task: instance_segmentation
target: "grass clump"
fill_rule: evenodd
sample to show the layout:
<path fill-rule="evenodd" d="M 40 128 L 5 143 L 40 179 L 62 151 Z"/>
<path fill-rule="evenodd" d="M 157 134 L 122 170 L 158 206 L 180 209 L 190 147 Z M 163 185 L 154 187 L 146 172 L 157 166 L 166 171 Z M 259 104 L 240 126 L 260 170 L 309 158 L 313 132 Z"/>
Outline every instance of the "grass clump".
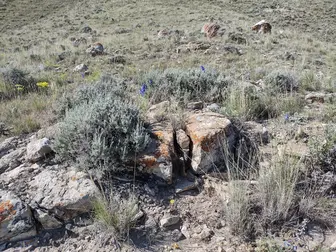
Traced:
<path fill-rule="evenodd" d="M 77 92 L 78 96 L 69 104 L 64 116 L 64 120 L 60 124 L 60 132 L 56 138 L 55 147 L 56 151 L 61 159 L 73 161 L 82 167 L 87 169 L 98 168 L 105 170 L 114 171 L 118 170 L 117 165 L 130 159 L 134 154 L 143 150 L 148 142 L 148 136 L 142 122 L 138 108 L 130 101 L 124 99 L 116 94 L 113 87 L 111 91 L 107 86 L 99 85 L 95 88 L 94 86 L 81 89 Z"/>
<path fill-rule="evenodd" d="M 261 167 L 258 182 L 259 200 L 261 204 L 262 213 L 261 216 L 262 224 L 265 229 L 271 228 L 277 225 L 281 225 L 290 219 L 293 214 L 293 208 L 296 203 L 296 195 L 295 193 L 296 185 L 299 179 L 300 162 L 294 158 L 281 156 L 278 160 L 276 160 L 268 167 Z"/>
<path fill-rule="evenodd" d="M 193 100 L 214 102 L 223 101 L 223 96 L 222 91 L 230 84 L 230 80 L 218 72 L 202 68 L 203 69 L 190 69 L 186 70 L 178 69 L 167 69 L 163 71 L 153 71 L 146 74 L 140 78 L 139 83 L 146 83 L 148 88 L 146 91 L 145 96 L 150 97 L 153 104 L 166 100 L 168 98 L 173 98 L 179 102 L 186 103 Z"/>
<path fill-rule="evenodd" d="M 138 201 L 135 196 L 130 195 L 128 198 L 118 199 L 119 200 L 114 199 L 111 192 L 110 196 L 97 199 L 93 204 L 93 213 L 94 217 L 103 227 L 107 229 L 111 229 L 116 234 L 119 239 L 126 239 L 130 230 L 136 223 L 136 216 L 139 212 Z"/>
<path fill-rule="evenodd" d="M 271 93 L 275 90 L 266 90 L 260 91 L 256 89 L 252 86 L 246 86 L 238 84 L 229 87 L 225 92 L 225 99 L 223 103 L 223 112 L 228 115 L 234 117 L 242 118 L 246 120 L 260 120 L 274 118 L 284 113 L 288 113 L 293 114 L 300 111 L 304 105 L 304 101 L 299 97 L 289 94 L 282 94 L 275 96 Z"/>

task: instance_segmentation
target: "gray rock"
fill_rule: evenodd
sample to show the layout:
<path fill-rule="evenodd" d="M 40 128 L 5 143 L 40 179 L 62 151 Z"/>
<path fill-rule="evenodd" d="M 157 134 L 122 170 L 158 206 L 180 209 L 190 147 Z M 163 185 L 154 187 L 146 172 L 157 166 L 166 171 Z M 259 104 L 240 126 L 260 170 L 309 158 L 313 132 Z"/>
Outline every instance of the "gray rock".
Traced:
<path fill-rule="evenodd" d="M 43 228 L 47 230 L 50 229 L 60 228 L 63 224 L 63 223 L 59 221 L 54 217 L 43 211 L 39 209 L 35 209 L 34 216 L 38 221 L 39 222 L 42 224 Z"/>
<path fill-rule="evenodd" d="M 184 224 L 181 229 L 181 233 L 188 239 L 190 239 L 191 236 L 189 230 L 188 232 L 188 228 L 187 225 Z"/>
<path fill-rule="evenodd" d="M 84 64 L 80 64 L 76 66 L 73 70 L 73 72 L 84 72 L 88 70 L 88 66 Z"/>
<path fill-rule="evenodd" d="M 218 104 L 214 103 L 212 104 L 207 106 L 207 109 L 210 111 L 215 112 L 219 112 L 220 108 L 220 106 Z"/>
<path fill-rule="evenodd" d="M 9 169 L 13 169 L 17 167 L 21 164 L 22 158 L 25 152 L 25 148 L 23 147 L 13 151 L 8 154 L 3 156 L 0 160 L 0 174 L 4 172 Z"/>
<path fill-rule="evenodd" d="M 36 235 L 36 230 L 34 221 L 32 215 L 32 213 L 28 205 L 23 202 L 13 193 L 8 191 L 0 190 L 0 241 L 13 241 L 28 238 Z"/>
<path fill-rule="evenodd" d="M 48 138 L 43 138 L 41 139 L 33 140 L 27 145 L 27 149 L 26 160 L 33 162 L 34 162 L 38 161 L 42 159 L 48 154 L 52 153 L 53 151 L 50 145 L 50 142 Z"/>
<path fill-rule="evenodd" d="M 167 215 L 163 217 L 160 221 L 160 226 L 163 227 L 168 227 L 176 224 L 180 221 L 180 217 L 176 215 Z"/>
<path fill-rule="evenodd" d="M 88 33 L 92 32 L 92 28 L 88 26 L 84 26 L 86 27 L 83 27 L 81 31 L 84 33 Z"/>
<path fill-rule="evenodd" d="M 17 141 L 17 138 L 15 137 L 10 137 L 12 138 L 8 138 L 4 140 L 4 141 L 0 143 L 0 158 L 4 157 L 3 156 L 8 154 L 11 149 L 14 149 Z"/>
<path fill-rule="evenodd" d="M 171 234 L 172 238 L 173 241 L 177 242 L 183 239 L 184 237 L 184 236 L 178 229 L 174 229 L 176 230 L 173 230 Z"/>
<path fill-rule="evenodd" d="M 336 251 L 336 240 L 330 247 L 331 251 Z"/>
<path fill-rule="evenodd" d="M 44 170 L 36 176 L 35 176 L 33 180 L 28 183 L 29 187 L 27 192 L 31 199 L 31 205 L 35 202 L 42 208 L 47 210 L 61 220 L 66 221 L 75 217 L 82 213 L 89 212 L 92 208 L 92 203 L 99 194 L 99 190 L 91 179 L 87 175 L 86 173 L 77 171 L 72 168 L 68 169 L 53 170 L 49 169 Z"/>

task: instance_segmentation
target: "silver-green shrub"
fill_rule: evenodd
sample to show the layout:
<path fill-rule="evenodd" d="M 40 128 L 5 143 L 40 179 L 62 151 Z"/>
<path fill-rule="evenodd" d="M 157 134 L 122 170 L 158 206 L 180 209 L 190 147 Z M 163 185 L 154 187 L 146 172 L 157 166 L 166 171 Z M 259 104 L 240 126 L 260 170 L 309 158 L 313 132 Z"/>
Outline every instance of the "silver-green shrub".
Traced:
<path fill-rule="evenodd" d="M 189 101 L 195 100 L 211 102 L 221 102 L 223 99 L 223 92 L 230 83 L 230 80 L 222 74 L 216 71 L 209 69 L 190 69 L 186 70 L 180 69 L 167 69 L 164 71 L 154 70 L 141 77 L 138 84 L 145 83 L 148 87 L 145 95 L 151 98 L 151 102 L 156 103 L 166 100 L 169 98 L 173 97 L 177 100 L 185 103 Z"/>
<path fill-rule="evenodd" d="M 130 101 L 116 94 L 113 89 L 109 90 L 106 86 L 103 92 L 104 84 L 80 89 L 77 94 L 83 94 L 74 98 L 69 109 L 65 111 L 64 118 L 60 125 L 60 130 L 55 141 L 55 151 L 62 160 L 69 160 L 79 164 L 80 168 L 91 169 L 99 168 L 111 170 L 117 170 L 121 163 L 133 157 L 138 152 L 142 151 L 145 147 L 148 141 L 148 136 L 141 120 L 138 108 Z"/>

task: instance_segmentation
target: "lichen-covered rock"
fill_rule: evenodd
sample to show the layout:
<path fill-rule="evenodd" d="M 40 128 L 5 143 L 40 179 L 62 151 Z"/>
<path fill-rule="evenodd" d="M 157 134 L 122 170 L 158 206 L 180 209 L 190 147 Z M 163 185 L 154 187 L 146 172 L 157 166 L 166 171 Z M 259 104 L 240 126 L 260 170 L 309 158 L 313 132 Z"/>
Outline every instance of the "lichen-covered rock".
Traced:
<path fill-rule="evenodd" d="M 193 144 L 192 156 L 192 160 L 191 164 L 193 169 L 198 173 L 208 172 L 216 162 L 223 161 L 223 147 L 229 151 L 232 151 L 236 136 L 235 132 L 229 119 L 220 114 L 212 112 L 201 112 L 203 113 L 191 114 L 186 118 L 186 132 L 190 137 Z M 223 145 L 227 144 L 227 146 Z"/>
<path fill-rule="evenodd" d="M 8 191 L 0 190 L 0 241 L 11 241 L 28 238 L 36 235 L 36 230 L 34 221 L 32 215 L 32 213 L 28 205 L 23 202 L 13 193 Z"/>
<path fill-rule="evenodd" d="M 173 182 L 172 181 L 173 170 L 171 158 L 170 154 L 173 137 L 173 133 L 172 128 L 165 124 L 158 124 L 153 126 L 152 132 L 154 136 L 151 142 L 148 146 L 146 150 L 138 159 L 138 164 L 142 167 L 144 171 L 148 173 L 152 173 L 162 178 L 169 183 Z"/>

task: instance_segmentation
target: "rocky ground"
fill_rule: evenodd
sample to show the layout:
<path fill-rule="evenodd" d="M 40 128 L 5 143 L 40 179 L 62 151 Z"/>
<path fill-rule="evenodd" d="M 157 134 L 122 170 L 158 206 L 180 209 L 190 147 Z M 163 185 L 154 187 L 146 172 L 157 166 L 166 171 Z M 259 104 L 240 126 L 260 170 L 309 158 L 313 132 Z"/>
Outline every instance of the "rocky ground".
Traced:
<path fill-rule="evenodd" d="M 336 87 L 335 28 L 335 5 L 333 0 L 281 1 L 200 1 L 108 1 L 0 0 L 0 130 L 0 251 L 219 251 L 336 251 L 336 173 L 336 149 L 334 140 Z M 153 103 L 154 96 L 141 100 L 151 105 L 146 111 L 145 118 L 151 132 L 151 143 L 146 150 L 128 163 L 129 173 L 117 175 L 88 171 L 69 162 L 61 162 L 56 158 L 54 144 L 59 128 L 56 117 L 57 99 L 84 83 L 94 84 L 105 73 L 124 78 L 130 91 L 139 96 L 146 92 L 142 85 L 142 76 L 153 70 L 171 68 L 181 69 L 196 68 L 206 73 L 213 70 L 223 72 L 227 81 L 240 88 L 243 95 L 251 91 L 269 96 L 265 80 L 280 69 L 279 78 L 289 78 L 292 83 L 281 87 L 286 92 L 273 94 L 276 99 L 268 101 L 264 110 L 275 107 L 275 115 L 262 116 L 249 114 L 251 105 L 238 94 L 228 101 L 208 103 L 203 101 L 188 102 L 184 111 L 177 115 L 175 97 L 164 96 L 164 101 Z M 237 187 L 246 189 L 246 193 L 253 202 L 252 217 L 259 215 L 258 189 L 260 181 L 256 169 L 268 169 L 278 160 L 296 159 L 307 173 L 296 187 L 307 187 L 315 193 L 307 201 L 307 210 L 312 203 L 314 211 L 302 219 L 296 215 L 278 230 L 266 230 L 258 220 L 253 228 L 255 237 L 241 237 L 232 230 L 232 223 L 239 222 L 240 215 L 230 220 L 228 210 L 235 201 L 232 191 L 232 179 L 227 169 L 229 155 L 256 159 L 242 164 L 251 173 L 236 179 Z M 120 206 L 134 196 L 136 203 L 118 212 L 132 211 L 131 228 L 120 234 L 96 216 L 97 199 L 102 200 L 103 195 L 111 197 L 108 201 Z M 212 18 L 220 27 L 217 36 L 209 40 L 200 33 L 202 26 Z M 272 24 L 272 34 L 259 34 L 251 31 L 251 25 L 264 18 Z M 169 117 L 182 115 L 184 125 L 176 133 Z M 6 79 L 6 75 L 12 67 L 27 72 L 18 84 L 18 73 Z M 323 150 L 329 157 L 322 164 L 315 162 Z M 210 90 L 205 96 L 216 96 L 221 92 Z M 283 101 L 288 99 L 287 107 L 282 107 Z M 246 113 L 238 113 L 243 107 Z M 35 86 L 28 90 L 31 83 Z"/>
<path fill-rule="evenodd" d="M 139 201 L 139 205 L 135 228 L 130 230 L 128 245 L 116 239 L 112 231 L 103 227 L 93 219 L 90 211 L 92 200 L 100 195 L 98 184 L 86 174 L 64 164 L 54 163 L 52 146 L 52 134 L 55 130 L 55 126 L 24 137 L 10 137 L 0 144 L 1 196 L 1 237 L 2 243 L 1 248 L 11 251 L 76 251 L 162 251 L 180 249 L 184 251 L 253 251 L 257 245 L 243 242 L 236 237 L 230 234 L 224 213 L 225 205 L 230 203 L 227 174 L 215 172 L 197 178 L 194 182 L 181 178 L 171 185 L 156 177 L 138 174 L 134 181 L 132 176 L 101 180 L 113 184 L 113 196 L 117 201 L 135 194 Z M 288 118 L 283 127 L 278 127 L 278 121 L 270 121 L 263 125 L 253 122 L 246 122 L 244 126 L 252 139 L 261 139 L 261 151 L 271 156 L 280 155 L 282 145 L 289 146 L 283 150 L 289 150 L 300 157 L 308 157 L 307 138 L 318 134 L 324 126 L 312 119 L 292 116 Z M 293 238 L 298 247 L 296 251 L 307 251 L 322 244 L 324 248 L 332 248 L 336 245 L 334 231 L 328 231 L 314 223 L 308 223 L 307 229 L 304 233 Z M 223 117 L 213 112 L 189 111 L 196 116 L 208 141 L 212 134 L 221 134 L 221 128 L 226 125 L 207 119 L 207 123 L 201 124 L 202 118 L 206 119 L 208 115 Z M 329 197 L 336 197 L 334 188 L 336 177 L 331 172 L 318 175 L 324 191 L 329 191 Z M 252 192 L 258 182 L 254 180 L 242 180 L 238 183 L 246 184 Z M 274 240 L 282 247 L 286 236 L 280 236 Z M 274 142 L 278 143 L 278 148 L 271 147 Z M 299 127 L 304 132 L 298 135 Z M 202 163 L 202 168 L 206 167 L 206 163 Z M 207 125 L 211 131 L 206 130 Z M 44 136 L 50 136 L 50 140 Z M 155 106 L 151 111 L 155 111 Z"/>

